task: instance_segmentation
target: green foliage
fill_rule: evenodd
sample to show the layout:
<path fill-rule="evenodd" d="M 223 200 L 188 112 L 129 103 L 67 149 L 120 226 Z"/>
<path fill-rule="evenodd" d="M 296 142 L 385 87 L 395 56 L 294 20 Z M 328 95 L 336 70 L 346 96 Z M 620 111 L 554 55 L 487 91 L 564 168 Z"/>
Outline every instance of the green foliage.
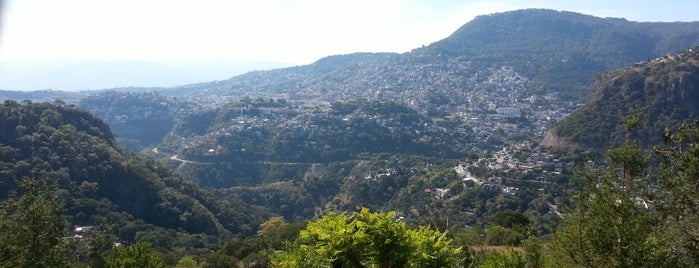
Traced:
<path fill-rule="evenodd" d="M 94 113 L 108 123 L 110 127 L 117 135 L 119 141 L 130 149 L 138 152 L 145 147 L 160 143 L 163 138 L 175 125 L 175 121 L 185 114 L 184 111 L 194 110 L 195 105 L 189 102 L 167 97 L 156 92 L 128 92 L 104 91 L 81 99 L 78 106 Z"/>
<path fill-rule="evenodd" d="M 286 222 L 282 217 L 272 217 L 260 225 L 257 235 L 249 237 L 242 237 L 228 242 L 217 252 L 208 256 L 204 264 L 205 267 L 226 267 L 225 264 L 229 262 L 239 262 L 245 265 L 258 267 L 268 265 L 270 252 L 284 249 L 284 244 L 295 239 L 303 225 L 290 223 Z"/>
<path fill-rule="evenodd" d="M 680 267 L 696 266 L 699 262 L 699 197 L 697 193 L 699 189 L 699 142 L 699 127 L 696 121 L 692 123 L 685 123 L 674 129 L 666 129 L 664 137 L 666 141 L 665 145 L 654 149 L 660 160 L 658 171 L 658 183 L 657 204 L 659 215 L 658 225 L 663 227 L 657 232 L 656 237 L 664 247 L 662 254 L 666 256 L 667 263 Z"/>
<path fill-rule="evenodd" d="M 105 268 L 158 268 L 165 267 L 163 260 L 149 252 L 150 244 L 142 242 L 141 242 L 127 246 L 117 246 L 107 258 L 105 258 Z"/>
<path fill-rule="evenodd" d="M 607 167 L 603 170 L 595 170 L 586 166 L 579 172 L 580 182 L 580 190 L 575 199 L 577 208 L 570 213 L 563 226 L 556 234 L 556 238 L 551 248 L 565 265 L 596 267 L 654 267 L 665 261 L 654 254 L 657 244 L 652 236 L 656 222 L 651 211 L 649 196 L 649 186 L 651 182 L 646 174 L 649 160 L 638 144 L 625 144 L 617 148 L 608 149 Z"/>
<path fill-rule="evenodd" d="M 181 258 L 180 259 L 175 266 L 175 268 L 196 268 L 201 267 L 198 263 L 194 258 L 194 257 L 188 255 Z"/>
<path fill-rule="evenodd" d="M 206 256 L 202 267 L 207 268 L 223 268 L 236 267 L 238 260 L 231 256 L 225 254 L 219 251 L 219 252 L 212 253 Z"/>
<path fill-rule="evenodd" d="M 487 268 L 523 268 L 527 267 L 527 262 L 526 258 L 522 252 L 514 249 L 507 249 L 509 250 L 504 250 L 484 251 L 477 253 L 476 259 L 473 265 L 474 267 Z"/>
<path fill-rule="evenodd" d="M 544 252 L 543 243 L 534 238 L 530 238 L 525 240 L 522 247 L 478 247 L 473 253 L 473 262 L 463 266 L 465 267 L 498 268 L 507 268 L 511 267 L 530 268 L 557 267 L 572 267 L 570 266 L 562 266 L 553 260 L 551 256 Z"/>
<path fill-rule="evenodd" d="M 417 254 L 418 256 L 412 255 L 408 263 L 408 267 L 459 267 L 462 260 L 464 249 L 459 247 L 458 248 L 451 245 L 452 243 L 451 239 L 446 236 L 446 234 L 434 229 L 420 225 L 416 231 L 409 230 L 408 232 L 411 236 L 412 242 L 415 246 L 415 252 L 412 254 Z"/>
<path fill-rule="evenodd" d="M 286 252 L 273 254 L 271 257 L 272 261 L 272 267 L 287 268 L 300 268 L 304 267 L 313 268 L 326 268 L 330 266 L 325 258 L 317 251 L 314 248 L 307 245 L 290 245 L 287 246 Z"/>
<path fill-rule="evenodd" d="M 56 195 L 61 196 L 56 205 L 65 204 L 65 215 L 63 225 L 86 226 L 112 225 L 109 234 L 126 243 L 141 241 L 151 242 L 154 248 L 197 254 L 217 249 L 234 233 L 254 234 L 254 227 L 265 217 L 264 212 L 254 210 L 235 199 L 228 198 L 214 191 L 203 190 L 191 182 L 175 174 L 154 160 L 140 157 L 118 148 L 112 134 L 103 122 L 86 112 L 65 105 L 40 103 L 4 101 L 0 106 L 0 196 L 5 197 L 11 192 L 23 193 L 17 183 L 26 177 L 41 178 L 52 178 L 58 187 Z M 76 255 L 76 260 L 86 261 L 81 253 Z M 4 210 L 8 216 L 11 210 Z"/>
<path fill-rule="evenodd" d="M 526 259 L 526 263 L 525 267 L 531 268 L 535 268 L 544 267 L 544 265 L 548 265 L 549 263 L 544 261 L 547 259 L 543 256 L 544 252 L 543 251 L 542 242 L 537 240 L 536 238 L 531 237 L 524 241 L 523 245 L 525 258 Z"/>
<path fill-rule="evenodd" d="M 487 230 L 485 238 L 485 243 L 489 245 L 502 245 L 515 246 L 520 245 L 521 241 L 522 241 L 526 238 L 526 234 L 514 230 L 506 227 L 495 225 L 494 226 L 490 226 Z"/>
<path fill-rule="evenodd" d="M 508 210 L 497 213 L 493 216 L 490 221 L 493 224 L 508 228 L 514 229 L 519 232 L 526 234 L 529 228 L 530 222 L 527 216 L 521 213 L 509 210 Z"/>
<path fill-rule="evenodd" d="M 55 182 L 48 180 L 23 179 L 19 183 L 21 191 L 20 197 L 11 197 L 0 204 L 0 266 L 5 267 L 67 267 L 69 263 L 67 254 L 68 243 L 65 239 L 66 235 L 66 222 L 63 213 L 63 201 L 59 194 Z"/>
<path fill-rule="evenodd" d="M 699 49 L 692 49 L 678 54 L 674 54 L 639 65 L 633 66 L 599 75 L 593 83 L 590 98 L 584 106 L 559 122 L 552 128 L 551 133 L 562 139 L 587 147 L 602 148 L 610 143 L 619 144 L 630 138 L 637 140 L 645 144 L 657 145 L 662 142 L 661 137 L 666 126 L 677 126 L 682 122 L 699 115 L 699 91 L 695 86 L 699 81 Z M 631 128 L 635 129 L 635 132 L 626 131 Z"/>
<path fill-rule="evenodd" d="M 308 223 L 306 229 L 302 230 L 296 244 L 291 245 L 288 251 L 273 254 L 273 267 L 304 267 L 310 257 L 313 263 L 324 266 L 339 265 L 354 267 L 374 266 L 379 267 L 456 267 L 462 249 L 450 246 L 451 241 L 438 231 L 422 227 L 416 230 L 407 228 L 405 224 L 394 219 L 394 213 L 372 213 L 365 208 L 350 215 L 330 213 L 318 220 Z"/>

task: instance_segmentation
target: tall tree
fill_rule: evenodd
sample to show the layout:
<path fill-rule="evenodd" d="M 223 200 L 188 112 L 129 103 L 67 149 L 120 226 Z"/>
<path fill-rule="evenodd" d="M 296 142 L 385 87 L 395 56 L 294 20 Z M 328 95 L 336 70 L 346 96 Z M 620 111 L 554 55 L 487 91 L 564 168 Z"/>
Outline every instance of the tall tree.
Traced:
<path fill-rule="evenodd" d="M 640 145 L 625 143 L 619 147 L 609 149 L 607 156 L 607 166 L 603 169 L 596 169 L 586 165 L 579 172 L 580 190 L 575 199 L 577 207 L 568 216 L 562 228 L 557 233 L 554 249 L 568 265 L 591 267 L 654 267 L 658 260 L 653 258 L 654 244 L 651 237 L 653 222 L 650 204 L 648 187 L 650 182 L 646 172 L 649 159 L 644 153 Z"/>
<path fill-rule="evenodd" d="M 68 263 L 66 255 L 67 243 L 65 239 L 67 232 L 63 206 L 63 201 L 58 194 L 56 183 L 47 179 L 40 180 L 34 179 L 24 179 L 18 182 L 21 190 L 18 197 L 13 192 L 7 200 L 0 203 L 0 266 L 5 267 L 67 267 Z"/>
<path fill-rule="evenodd" d="M 664 244 L 662 253 L 666 256 L 666 260 L 678 267 L 694 267 L 699 266 L 699 194 L 699 143 L 699 124 L 695 123 L 684 123 L 676 129 L 666 129 L 664 136 L 665 145 L 655 149 L 656 155 L 660 158 L 658 172 L 658 196 L 657 201 L 659 224 L 663 227 L 657 235 L 658 240 Z"/>

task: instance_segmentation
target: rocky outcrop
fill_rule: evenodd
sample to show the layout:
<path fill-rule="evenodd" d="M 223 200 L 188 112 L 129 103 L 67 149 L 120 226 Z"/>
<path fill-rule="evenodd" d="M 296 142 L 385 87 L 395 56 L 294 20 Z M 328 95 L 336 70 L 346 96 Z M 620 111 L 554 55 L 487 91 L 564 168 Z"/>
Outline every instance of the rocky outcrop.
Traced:
<path fill-rule="evenodd" d="M 544 147 L 567 148 L 571 148 L 576 146 L 574 144 L 568 141 L 562 139 L 558 137 L 553 133 L 551 131 L 547 132 L 542 143 Z"/>
<path fill-rule="evenodd" d="M 680 123 L 699 119 L 699 56 L 698 47 L 676 54 L 670 54 L 625 68 L 599 75 L 592 84 L 588 100 L 585 105 L 557 123 L 548 133 L 545 142 L 549 146 L 558 147 L 567 145 L 562 141 L 590 148 L 604 149 L 610 144 L 617 144 L 627 138 L 650 145 L 662 143 L 662 135 L 665 128 L 675 126 Z M 635 124 L 634 128 L 626 129 L 626 121 L 631 117 L 637 117 L 641 120 Z"/>

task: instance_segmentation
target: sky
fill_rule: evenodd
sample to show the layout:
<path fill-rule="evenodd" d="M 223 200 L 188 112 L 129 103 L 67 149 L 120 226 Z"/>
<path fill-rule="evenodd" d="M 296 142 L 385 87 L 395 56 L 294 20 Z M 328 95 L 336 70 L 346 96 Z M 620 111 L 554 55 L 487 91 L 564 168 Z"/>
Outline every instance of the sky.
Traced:
<path fill-rule="evenodd" d="M 601 17 L 625 18 L 634 21 L 699 21 L 699 1 L 693 0 L 445 0 L 185 0 L 0 0 L 2 11 L 0 21 L 0 90 L 24 90 L 51 89 L 66 90 L 97 89 L 130 86 L 171 86 L 225 79 L 248 71 L 309 64 L 326 56 L 359 52 L 405 52 L 443 39 L 476 16 L 527 8 L 542 8 L 570 11 Z"/>
<path fill-rule="evenodd" d="M 140 60 L 160 62 L 194 61 L 215 59 L 282 62 L 292 64 L 307 64 L 325 56 L 358 52 L 404 52 L 443 39 L 476 16 L 525 8 L 545 8 L 578 12 L 603 17 L 622 17 L 635 21 L 699 21 L 699 0 L 668 0 L 664 1 L 626 0 L 577 1 L 556 0 L 538 1 L 372 0 L 337 1 L 331 0 L 59 0 L 5 0 L 0 45 L 0 62 L 49 59 L 90 60 Z"/>

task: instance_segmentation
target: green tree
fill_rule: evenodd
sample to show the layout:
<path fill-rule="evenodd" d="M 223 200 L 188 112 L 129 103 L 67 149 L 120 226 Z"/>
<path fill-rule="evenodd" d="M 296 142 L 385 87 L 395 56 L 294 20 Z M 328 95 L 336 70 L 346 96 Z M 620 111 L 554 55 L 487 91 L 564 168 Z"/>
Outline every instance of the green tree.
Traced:
<path fill-rule="evenodd" d="M 175 268 L 196 268 L 201 267 L 193 257 L 189 255 L 182 257 L 177 263 L 175 266 Z"/>
<path fill-rule="evenodd" d="M 6 200 L 0 203 L 0 267 L 65 267 L 69 265 L 66 254 L 68 241 L 64 239 L 67 235 L 66 222 L 64 215 L 63 201 L 58 195 L 56 183 L 50 180 L 24 179 L 18 182 L 22 194 L 17 198 L 14 193 Z"/>
<path fill-rule="evenodd" d="M 272 256 L 272 265 L 276 267 L 415 267 L 458 267 L 461 249 L 450 246 L 451 241 L 441 232 L 424 227 L 409 230 L 403 222 L 394 219 L 394 213 L 371 213 L 365 207 L 350 215 L 330 213 L 318 220 L 308 223 L 306 229 L 302 230 L 296 243 L 290 246 L 286 252 L 277 253 Z"/>
<path fill-rule="evenodd" d="M 666 256 L 665 260 L 677 267 L 699 266 L 699 194 L 699 143 L 699 126 L 695 123 L 684 123 L 676 129 L 666 129 L 664 136 L 665 145 L 655 149 L 656 154 L 660 159 L 658 170 L 658 195 L 656 204 L 658 208 L 660 231 L 656 233 L 657 240 L 663 242 L 662 255 Z"/>
<path fill-rule="evenodd" d="M 493 216 L 490 221 L 491 225 L 487 230 L 486 235 L 486 243 L 490 245 L 508 245 L 513 246 L 520 245 L 524 239 L 531 235 L 530 225 L 530 221 L 524 214 L 510 210 L 506 210 L 498 213 Z"/>
<path fill-rule="evenodd" d="M 85 250 L 87 254 L 89 266 L 92 267 L 105 267 L 105 257 L 103 253 L 113 247 L 112 237 L 108 233 L 109 227 L 105 226 L 100 226 L 89 230 L 90 240 Z"/>
<path fill-rule="evenodd" d="M 497 225 L 492 225 L 487 228 L 485 239 L 485 243 L 489 245 L 502 245 L 515 246 L 520 245 L 522 241 L 526 238 L 525 234 L 519 232 L 512 229 Z"/>
<path fill-rule="evenodd" d="M 658 263 L 653 254 L 655 246 L 651 237 L 653 222 L 649 197 L 649 178 L 646 173 L 649 160 L 640 145 L 626 143 L 617 148 L 609 149 L 607 155 L 607 167 L 599 170 L 587 166 L 578 172 L 580 183 L 580 190 L 575 198 L 576 208 L 567 217 L 562 228 L 558 231 L 552 249 L 567 266 L 604 267 L 656 267 Z"/>
<path fill-rule="evenodd" d="M 487 268 L 523 268 L 527 267 L 527 260 L 525 255 L 521 252 L 511 248 L 506 250 L 484 251 L 477 252 L 477 255 L 474 262 L 474 267 Z"/>
<path fill-rule="evenodd" d="M 120 246 L 115 248 L 110 256 L 105 259 L 105 268 L 154 268 L 165 267 L 165 263 L 159 258 L 151 253 L 149 252 L 150 244 L 146 242 L 141 242 L 124 247 Z"/>
<path fill-rule="evenodd" d="M 586 167 L 578 175 L 581 181 L 581 189 L 576 198 L 576 208 L 566 219 L 563 227 L 556 234 L 551 249 L 563 266 L 610 267 L 699 267 L 699 207 L 699 198 L 696 194 L 699 190 L 699 127 L 695 122 L 683 124 L 675 129 L 667 128 L 664 135 L 665 145 L 655 147 L 655 154 L 645 153 L 640 146 L 627 142 L 621 146 L 608 150 L 607 167 L 601 170 Z M 638 123 L 632 121 L 626 125 L 627 130 Z"/>
<path fill-rule="evenodd" d="M 231 256 L 227 255 L 220 251 L 209 254 L 205 258 L 205 260 L 201 267 L 210 268 L 221 268 L 236 267 L 238 260 Z"/>
<path fill-rule="evenodd" d="M 266 221 L 261 224 L 259 229 L 257 233 L 258 236 L 271 236 L 283 229 L 283 227 L 285 227 L 289 225 L 290 224 L 286 222 L 282 216 L 276 216 L 278 217 L 273 217 Z"/>

